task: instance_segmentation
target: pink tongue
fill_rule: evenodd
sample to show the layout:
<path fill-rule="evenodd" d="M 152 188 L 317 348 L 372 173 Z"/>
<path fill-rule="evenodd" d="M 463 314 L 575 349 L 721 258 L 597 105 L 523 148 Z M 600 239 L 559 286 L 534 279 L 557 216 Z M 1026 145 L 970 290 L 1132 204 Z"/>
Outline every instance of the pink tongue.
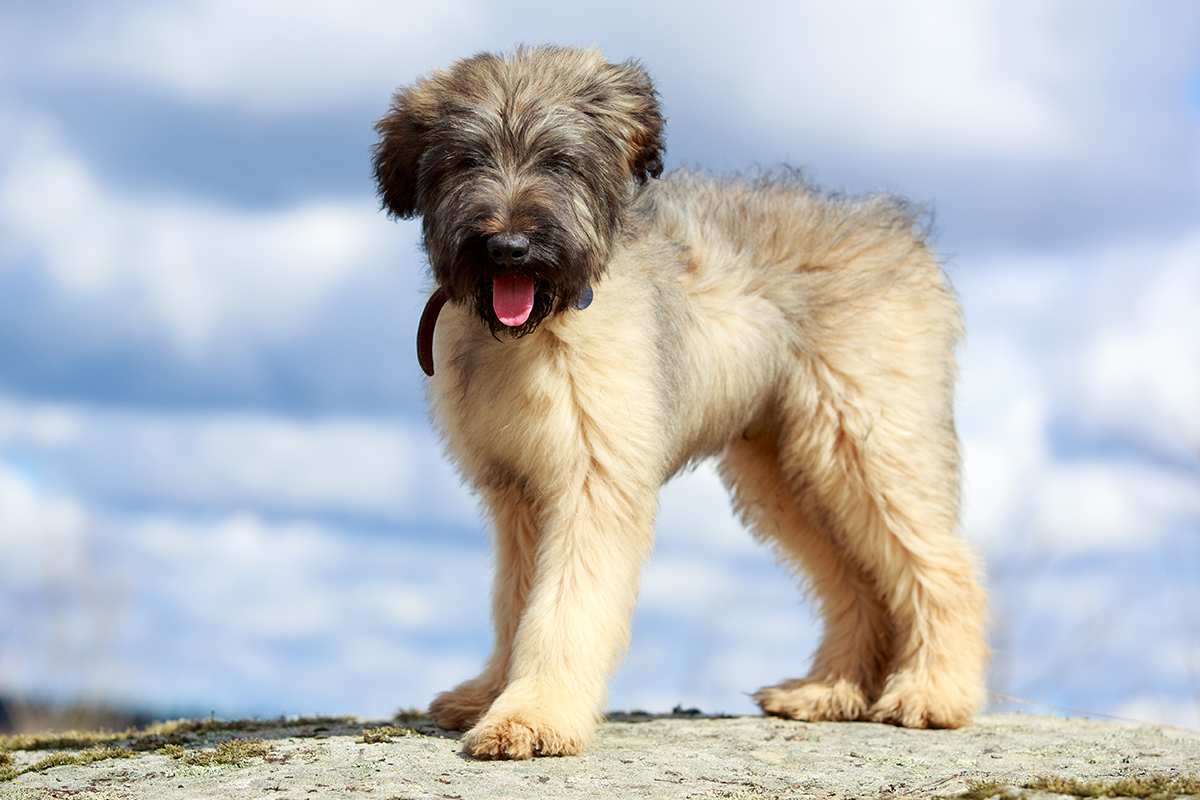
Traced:
<path fill-rule="evenodd" d="M 493 307 L 497 317 L 503 324 L 512 327 L 517 327 L 524 324 L 530 315 L 533 306 L 535 288 L 533 280 L 525 276 L 514 273 L 504 273 L 493 277 Z"/>

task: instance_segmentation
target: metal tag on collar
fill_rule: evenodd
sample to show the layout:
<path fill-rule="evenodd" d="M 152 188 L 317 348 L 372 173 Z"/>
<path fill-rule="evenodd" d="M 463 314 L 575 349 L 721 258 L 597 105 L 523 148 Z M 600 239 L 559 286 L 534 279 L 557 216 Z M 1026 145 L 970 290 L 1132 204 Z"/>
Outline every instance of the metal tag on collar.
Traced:
<path fill-rule="evenodd" d="M 592 287 L 587 286 L 582 292 L 575 305 L 578 310 L 586 309 L 592 303 L 594 294 Z"/>

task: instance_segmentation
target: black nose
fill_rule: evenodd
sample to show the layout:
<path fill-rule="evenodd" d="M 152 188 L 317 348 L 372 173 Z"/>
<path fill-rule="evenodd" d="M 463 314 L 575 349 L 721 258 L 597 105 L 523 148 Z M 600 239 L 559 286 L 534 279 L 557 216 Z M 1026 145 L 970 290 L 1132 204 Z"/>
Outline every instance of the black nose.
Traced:
<path fill-rule="evenodd" d="M 490 257 L 496 264 L 513 266 L 521 264 L 526 260 L 529 250 L 529 241 L 527 236 L 517 233 L 499 233 L 488 237 L 487 248 Z"/>

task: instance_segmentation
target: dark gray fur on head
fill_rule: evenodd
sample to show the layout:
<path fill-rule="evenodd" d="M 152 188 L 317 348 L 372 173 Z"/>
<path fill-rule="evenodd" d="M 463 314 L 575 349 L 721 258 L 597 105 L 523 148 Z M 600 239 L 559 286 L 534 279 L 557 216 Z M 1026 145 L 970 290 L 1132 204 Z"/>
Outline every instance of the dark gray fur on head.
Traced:
<path fill-rule="evenodd" d="M 549 315 L 573 308 L 586 288 L 602 278 L 613 244 L 620 234 L 625 213 L 640 184 L 662 173 L 663 120 L 656 93 L 646 72 L 637 62 L 608 63 L 598 52 L 556 47 L 521 48 L 509 56 L 480 53 L 397 91 L 390 110 L 375 126 L 381 138 L 374 150 L 374 171 L 382 204 L 394 217 L 422 216 L 423 242 L 436 280 L 454 302 L 472 304 L 493 332 L 528 333 Z M 498 270 L 487 255 L 486 237 L 503 231 L 528 235 L 530 255 L 521 268 L 536 284 L 534 307 L 526 324 L 509 329 L 496 319 L 491 304 L 491 278 Z"/>

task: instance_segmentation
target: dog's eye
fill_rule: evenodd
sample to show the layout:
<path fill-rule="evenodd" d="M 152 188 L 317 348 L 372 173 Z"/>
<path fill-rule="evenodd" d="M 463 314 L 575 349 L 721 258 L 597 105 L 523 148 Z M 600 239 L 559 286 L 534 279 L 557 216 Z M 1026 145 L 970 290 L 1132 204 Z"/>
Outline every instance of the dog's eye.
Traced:
<path fill-rule="evenodd" d="M 544 163 L 545 168 L 550 171 L 561 174 L 572 174 L 578 169 L 578 165 L 575 159 L 564 153 L 555 153 L 545 158 Z"/>

